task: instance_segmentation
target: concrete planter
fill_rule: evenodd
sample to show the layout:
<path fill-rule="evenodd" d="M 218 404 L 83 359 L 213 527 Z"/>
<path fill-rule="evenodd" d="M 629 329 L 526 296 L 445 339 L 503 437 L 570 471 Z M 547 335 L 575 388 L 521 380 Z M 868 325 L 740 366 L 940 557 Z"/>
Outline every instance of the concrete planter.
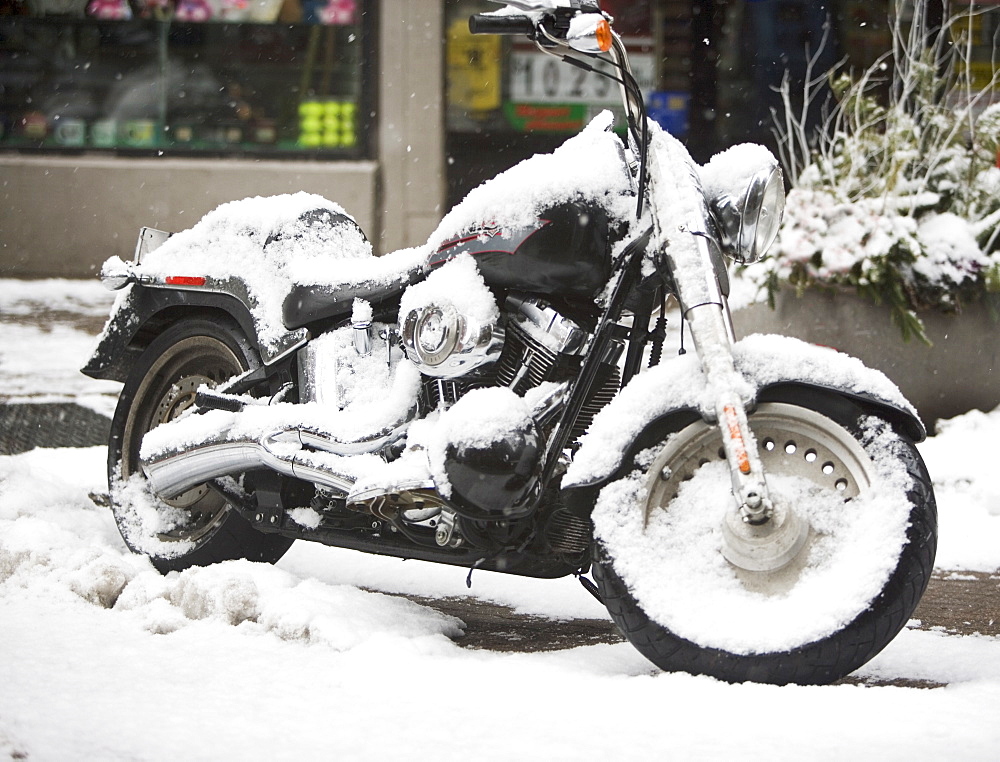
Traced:
<path fill-rule="evenodd" d="M 856 357 L 887 375 L 918 410 L 926 425 L 931 429 L 936 420 L 955 416 L 976 408 L 988 411 L 1000 405 L 1000 324 L 992 318 L 986 305 L 981 303 L 967 305 L 959 316 L 928 312 L 920 314 L 933 345 L 929 347 L 918 340 L 903 342 L 898 327 L 892 323 L 888 311 L 849 292 L 808 292 L 800 299 L 790 290 L 779 293 L 774 310 L 761 303 L 736 311 L 734 320 L 739 337 L 754 333 L 777 333 L 796 337 L 812 343 L 833 347 Z"/>

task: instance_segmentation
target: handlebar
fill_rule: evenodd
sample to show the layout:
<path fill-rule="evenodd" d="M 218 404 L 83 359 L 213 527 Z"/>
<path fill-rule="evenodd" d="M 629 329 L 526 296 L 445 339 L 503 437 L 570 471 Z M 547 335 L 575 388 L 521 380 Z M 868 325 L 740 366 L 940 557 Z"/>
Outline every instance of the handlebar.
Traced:
<path fill-rule="evenodd" d="M 535 25 L 530 17 L 519 15 L 474 14 L 469 18 L 469 29 L 472 34 L 519 35 L 533 36 L 535 31 Z"/>

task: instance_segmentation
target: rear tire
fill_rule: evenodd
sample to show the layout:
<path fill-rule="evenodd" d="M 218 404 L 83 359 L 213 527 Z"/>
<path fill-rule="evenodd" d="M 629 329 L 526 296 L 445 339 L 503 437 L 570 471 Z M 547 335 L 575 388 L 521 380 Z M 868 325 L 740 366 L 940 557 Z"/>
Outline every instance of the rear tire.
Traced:
<path fill-rule="evenodd" d="M 637 571 L 628 569 L 627 558 L 618 564 L 600 536 L 595 543 L 594 577 L 611 616 L 628 640 L 656 665 L 665 670 L 709 675 L 729 682 L 824 684 L 840 679 L 870 660 L 894 638 L 911 616 L 928 584 L 933 566 L 937 536 L 936 508 L 930 478 L 912 440 L 891 430 L 887 424 L 874 422 L 881 431 L 879 457 L 885 458 L 885 445 L 908 476 L 905 498 L 909 506 L 909 525 L 890 531 L 906 535 L 894 565 L 886 558 L 891 570 L 879 593 L 853 619 L 826 636 L 785 650 L 766 652 L 698 644 L 648 616 L 634 591 Z M 873 460 L 876 450 L 864 427 L 871 431 L 873 421 L 854 405 L 816 394 L 807 404 L 827 421 L 821 437 L 840 437 L 846 454 L 855 447 L 844 438 L 853 438 Z M 700 469 L 711 448 L 700 422 L 670 432 L 687 461 L 678 458 L 665 469 L 682 476 L 684 469 Z M 674 498 L 659 506 L 655 489 L 636 492 L 634 511 L 650 510 L 650 525 L 660 511 L 667 512 Z M 795 405 L 771 407 L 771 422 L 796 419 Z M 789 426 L 800 438 L 800 450 L 793 458 L 801 460 L 809 426 Z M 752 588 L 753 580 L 746 587 L 766 596 L 781 596 L 788 591 Z M 798 473 L 806 470 L 790 456 L 788 468 Z M 600 500 L 594 523 L 601 534 Z M 707 594 L 701 603 L 712 606 L 716 599 Z M 853 467 L 837 461 L 840 474 Z M 801 417 L 814 423 L 817 419 L 810 411 Z M 780 456 L 768 472 L 782 468 Z M 717 613 L 724 618 L 731 617 L 731 608 Z M 656 582 L 665 585 L 680 584 L 671 579 Z M 762 438 L 751 415 L 750 426 Z M 705 524 L 706 533 L 716 528 Z M 766 616 L 764 603 L 759 616 Z M 674 630 L 684 628 L 674 621 Z M 802 584 L 797 576 L 792 585 Z M 707 441 L 699 445 L 699 436 Z"/>
<path fill-rule="evenodd" d="M 144 487 L 138 457 L 143 436 L 158 425 L 173 419 L 193 404 L 196 390 L 201 385 L 215 386 L 261 362 L 238 328 L 227 320 L 192 318 L 173 324 L 152 341 L 133 366 L 125 383 L 112 422 L 108 451 L 108 478 L 114 517 L 127 546 L 134 552 L 147 555 L 161 574 L 238 558 L 274 563 L 287 551 L 293 540 L 257 531 L 216 492 L 201 484 L 166 502 L 147 492 L 142 495 L 143 510 L 173 516 L 172 526 L 164 531 L 147 531 L 148 523 L 139 519 L 138 492 Z"/>

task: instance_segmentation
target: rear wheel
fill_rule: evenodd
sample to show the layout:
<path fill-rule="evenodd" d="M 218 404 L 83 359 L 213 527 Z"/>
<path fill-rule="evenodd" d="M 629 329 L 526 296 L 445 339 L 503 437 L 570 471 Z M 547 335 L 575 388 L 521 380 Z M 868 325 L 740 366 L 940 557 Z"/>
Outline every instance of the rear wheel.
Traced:
<path fill-rule="evenodd" d="M 739 567 L 727 543 L 726 517 L 734 510 L 727 468 L 716 429 L 699 421 L 666 434 L 663 446 L 640 457 L 632 474 L 604 488 L 594 513 L 597 555 L 593 573 L 610 613 L 627 638 L 648 658 L 663 669 L 711 675 L 723 680 L 805 684 L 832 682 L 852 672 L 882 650 L 908 621 L 930 579 L 936 546 L 936 510 L 930 479 L 913 443 L 878 418 L 865 415 L 854 405 L 816 395 L 807 407 L 782 403 L 762 404 L 749 420 L 759 444 L 776 512 L 790 509 L 810 526 L 804 543 L 779 571 L 758 571 Z"/>
<path fill-rule="evenodd" d="M 171 499 L 163 500 L 149 492 L 140 470 L 139 453 L 143 436 L 150 430 L 179 416 L 193 404 L 196 392 L 202 384 L 212 387 L 260 363 L 258 357 L 237 328 L 227 321 L 200 319 L 188 319 L 170 326 L 152 342 L 135 363 L 121 393 L 112 424 L 108 453 L 108 473 L 113 512 L 124 540 L 132 551 L 147 555 L 161 572 L 241 558 L 275 563 L 293 542 L 283 537 L 257 532 L 220 494 L 201 484 Z"/>

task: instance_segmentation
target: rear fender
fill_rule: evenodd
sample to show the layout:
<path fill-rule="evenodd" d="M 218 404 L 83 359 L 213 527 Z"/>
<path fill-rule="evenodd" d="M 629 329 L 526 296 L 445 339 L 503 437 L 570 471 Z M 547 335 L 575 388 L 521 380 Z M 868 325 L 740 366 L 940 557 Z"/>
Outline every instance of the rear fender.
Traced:
<path fill-rule="evenodd" d="M 306 329 L 288 332 L 275 343 L 264 344 L 260 339 L 249 305 L 249 297 L 231 284 L 208 284 L 208 288 L 187 288 L 159 287 L 133 283 L 119 297 L 88 361 L 81 371 L 90 377 L 124 382 L 133 363 L 149 343 L 168 325 L 186 317 L 209 314 L 227 317 L 235 322 L 259 353 L 265 365 L 271 364 L 305 342 L 308 336 Z"/>

